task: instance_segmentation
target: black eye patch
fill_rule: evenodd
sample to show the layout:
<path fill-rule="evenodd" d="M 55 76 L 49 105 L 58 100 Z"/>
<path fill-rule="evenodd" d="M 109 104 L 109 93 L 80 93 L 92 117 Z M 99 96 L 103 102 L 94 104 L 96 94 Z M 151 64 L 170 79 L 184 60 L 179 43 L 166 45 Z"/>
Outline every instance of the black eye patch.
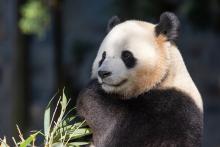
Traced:
<path fill-rule="evenodd" d="M 133 68 L 134 67 L 136 63 L 136 59 L 135 58 L 131 52 L 127 50 L 123 50 L 125 51 L 122 51 L 121 55 L 121 59 L 122 59 L 127 68 Z"/>
<path fill-rule="evenodd" d="M 106 57 L 106 51 L 104 51 L 102 55 L 102 58 L 99 62 L 99 68 L 101 66 Z"/>

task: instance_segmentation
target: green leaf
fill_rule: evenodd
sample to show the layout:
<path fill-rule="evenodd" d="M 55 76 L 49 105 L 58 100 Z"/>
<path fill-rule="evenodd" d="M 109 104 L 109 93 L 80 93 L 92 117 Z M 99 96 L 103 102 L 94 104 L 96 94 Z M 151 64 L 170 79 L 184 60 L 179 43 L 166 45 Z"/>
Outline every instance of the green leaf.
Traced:
<path fill-rule="evenodd" d="M 67 136 L 68 134 L 71 139 L 69 140 L 71 140 L 83 137 L 84 136 L 90 135 L 92 133 L 90 129 L 86 128 L 79 128 L 81 129 L 77 129 L 73 131 L 68 131 L 67 134 Z"/>
<path fill-rule="evenodd" d="M 66 127 L 64 126 L 66 126 L 77 117 L 75 116 L 71 116 L 73 117 L 67 117 L 64 121 L 63 119 L 62 126 Z"/>
<path fill-rule="evenodd" d="M 20 7 L 21 18 L 19 21 L 19 26 L 22 32 L 26 34 L 34 34 L 39 36 L 45 32 L 46 28 L 48 28 L 50 21 L 51 17 L 49 12 L 49 8 L 43 1 L 39 0 L 27 0 L 27 2 L 23 4 L 21 8 Z"/>
<path fill-rule="evenodd" d="M 0 141 L 0 147 L 9 147 L 7 144 L 6 137 L 4 137 L 3 141 L 1 138 Z"/>
<path fill-rule="evenodd" d="M 51 147 L 67 147 L 61 142 L 56 142 L 58 143 L 53 143 Z"/>
<path fill-rule="evenodd" d="M 44 115 L 44 135 L 47 137 L 49 135 L 50 131 L 50 125 L 51 121 L 50 118 L 51 120 L 50 115 L 51 111 L 50 107 L 52 102 L 56 96 L 58 94 L 56 93 L 49 102 L 45 110 Z"/>
<path fill-rule="evenodd" d="M 67 144 L 68 147 L 71 147 L 74 146 L 72 147 L 79 146 L 91 144 L 88 142 L 72 142 Z"/>
<path fill-rule="evenodd" d="M 44 114 L 44 132 L 45 136 L 48 136 L 50 131 L 50 107 L 47 107 Z"/>
<path fill-rule="evenodd" d="M 26 146 L 30 145 L 30 143 L 34 141 L 36 138 L 36 136 L 40 133 L 38 132 L 36 133 L 31 135 L 25 140 L 20 143 L 20 147 L 28 147 Z"/>
<path fill-rule="evenodd" d="M 62 108 L 66 108 L 67 106 L 67 98 L 64 91 L 66 89 L 63 89 L 63 92 L 61 104 Z"/>
<path fill-rule="evenodd" d="M 79 127 L 84 127 L 88 126 L 86 122 L 84 121 L 85 122 L 80 122 L 74 123 L 74 125 L 76 128 Z"/>

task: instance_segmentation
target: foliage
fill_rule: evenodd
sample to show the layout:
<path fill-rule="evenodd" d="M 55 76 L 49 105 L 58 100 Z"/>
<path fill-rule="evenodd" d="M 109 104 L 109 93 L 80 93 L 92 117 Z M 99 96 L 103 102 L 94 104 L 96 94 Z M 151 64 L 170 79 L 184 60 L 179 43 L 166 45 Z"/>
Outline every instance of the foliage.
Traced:
<path fill-rule="evenodd" d="M 44 4 L 42 0 L 28 0 L 21 8 L 20 13 L 21 11 L 21 18 L 19 21 L 19 26 L 22 32 L 26 34 L 32 34 L 40 36 L 45 32 L 45 30 L 49 24 L 50 20 L 49 10 L 46 4 Z"/>
<path fill-rule="evenodd" d="M 91 134 L 90 130 L 85 123 L 85 121 L 75 121 L 77 120 L 77 116 L 70 116 L 71 110 L 72 112 L 75 108 L 72 109 L 68 111 L 67 110 L 68 103 L 71 101 L 67 100 L 66 96 L 63 90 L 63 94 L 59 99 L 51 117 L 51 102 L 52 102 L 54 98 L 53 97 L 46 108 L 44 115 L 44 132 L 38 131 L 33 132 L 26 138 L 22 137 L 24 136 L 17 125 L 17 129 L 19 134 L 20 141 L 16 141 L 14 137 L 12 137 L 13 140 L 16 147 L 32 147 L 36 146 L 35 143 L 39 136 L 40 135 L 44 137 L 44 145 L 40 145 L 40 146 L 49 147 L 79 147 L 83 145 L 89 144 L 89 142 L 83 141 L 76 141 L 83 137 Z M 0 139 L 0 147 L 9 147 L 9 146 L 5 137 L 2 139 Z M 57 114 L 59 118 L 55 119 L 55 117 Z"/>

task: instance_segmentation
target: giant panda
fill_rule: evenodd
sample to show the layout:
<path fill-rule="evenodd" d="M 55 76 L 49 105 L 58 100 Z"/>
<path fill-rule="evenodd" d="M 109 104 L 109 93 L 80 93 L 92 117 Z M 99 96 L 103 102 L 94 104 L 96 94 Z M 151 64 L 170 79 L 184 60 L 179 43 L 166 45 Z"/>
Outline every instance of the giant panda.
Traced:
<path fill-rule="evenodd" d="M 119 18 L 115 16 L 109 21 L 108 28 L 109 32 L 101 44 L 93 64 L 92 71 L 91 80 L 87 86 L 80 92 L 77 102 L 77 110 L 80 116 L 86 120 L 93 133 L 93 143 L 95 147 L 200 147 L 202 143 L 203 119 L 203 105 L 201 96 L 189 74 L 183 60 L 179 50 L 175 44 L 177 37 L 180 23 L 176 15 L 170 12 L 165 12 L 161 14 L 158 24 L 154 24 L 143 21 L 131 20 L 120 22 Z"/>

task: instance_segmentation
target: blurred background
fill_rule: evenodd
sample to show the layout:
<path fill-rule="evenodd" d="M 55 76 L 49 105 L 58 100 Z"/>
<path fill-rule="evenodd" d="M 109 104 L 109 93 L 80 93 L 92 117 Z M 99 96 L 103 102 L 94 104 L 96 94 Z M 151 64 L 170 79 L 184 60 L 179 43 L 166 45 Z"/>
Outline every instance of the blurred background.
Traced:
<path fill-rule="evenodd" d="M 106 27 L 108 19 L 114 15 L 118 15 L 122 20 L 135 19 L 157 23 L 161 13 L 165 11 L 172 11 L 181 19 L 181 30 L 177 44 L 184 58 L 189 71 L 191 75 L 198 87 L 203 97 L 205 114 L 204 147 L 220 147 L 220 0 L 125 0 L 48 0 L 0 0 L 0 139 L 5 135 L 9 137 L 15 135 L 16 131 L 16 124 L 18 124 L 24 132 L 43 129 L 43 117 L 44 109 L 57 90 L 65 86 L 68 96 L 72 98 L 73 106 L 78 93 L 83 86 L 89 81 L 91 65 L 101 42 L 106 34 Z"/>

